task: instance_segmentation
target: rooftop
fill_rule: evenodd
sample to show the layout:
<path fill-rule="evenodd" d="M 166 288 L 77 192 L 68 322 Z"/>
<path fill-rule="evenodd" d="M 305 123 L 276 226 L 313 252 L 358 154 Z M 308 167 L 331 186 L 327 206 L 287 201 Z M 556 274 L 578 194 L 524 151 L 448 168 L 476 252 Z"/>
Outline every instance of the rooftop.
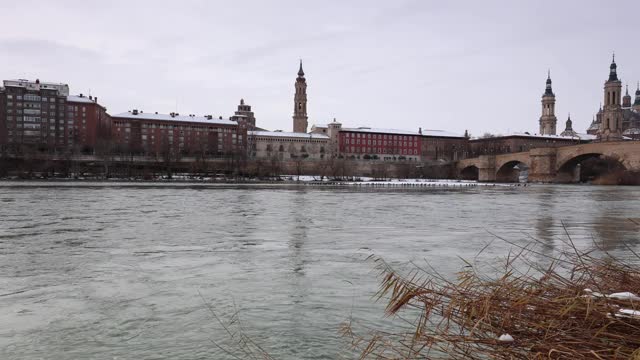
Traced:
<path fill-rule="evenodd" d="M 436 130 L 422 129 L 422 135 L 424 136 L 437 137 L 449 137 L 464 138 L 464 135 L 459 134 L 446 131 L 442 130 Z"/>
<path fill-rule="evenodd" d="M 543 135 L 539 134 L 519 133 L 510 133 L 512 134 L 498 135 L 494 137 L 484 138 L 473 138 L 472 140 L 486 140 L 499 138 L 514 137 L 521 137 L 540 138 L 560 140 L 595 140 L 597 136 L 593 135 L 581 133 L 578 133 L 574 136 L 550 135 L 549 134 Z"/>
<path fill-rule="evenodd" d="M 227 119 L 221 119 L 217 117 L 211 116 L 180 115 L 178 114 L 163 114 L 139 112 L 136 110 L 113 115 L 112 118 L 122 118 L 144 120 L 169 121 L 173 121 L 197 123 L 228 125 L 237 125 L 237 123 Z"/>
<path fill-rule="evenodd" d="M 381 128 L 359 127 L 357 128 L 342 128 L 341 131 L 358 132 L 389 134 L 409 135 L 418 136 L 441 137 L 449 137 L 462 138 L 465 136 L 458 134 L 442 130 L 438 130 L 422 129 L 422 132 L 397 129 Z"/>
<path fill-rule="evenodd" d="M 95 98 L 91 98 L 81 95 L 70 95 L 68 96 L 67 97 L 67 101 L 72 102 L 91 103 L 96 103 Z"/>
<path fill-rule="evenodd" d="M 346 128 L 342 127 L 340 131 L 354 132 L 375 133 L 388 134 L 411 135 L 416 135 L 414 136 L 421 135 L 416 131 L 411 131 L 398 129 L 380 128 L 361 127 L 353 128 Z"/>
<path fill-rule="evenodd" d="M 6 87 L 19 87 L 37 91 L 42 90 L 56 90 L 59 95 L 65 96 L 69 95 L 69 87 L 67 84 L 59 83 L 41 82 L 38 80 L 32 81 L 25 79 L 17 79 L 13 80 L 4 80 L 2 84 Z"/>

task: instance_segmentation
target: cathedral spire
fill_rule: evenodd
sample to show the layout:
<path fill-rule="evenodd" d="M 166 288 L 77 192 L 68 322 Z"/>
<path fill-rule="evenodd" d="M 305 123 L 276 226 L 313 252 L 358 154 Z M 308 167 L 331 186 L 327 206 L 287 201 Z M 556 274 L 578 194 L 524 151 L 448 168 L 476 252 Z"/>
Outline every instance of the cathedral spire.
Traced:
<path fill-rule="evenodd" d="M 546 81 L 546 85 L 545 92 L 543 96 L 548 96 L 546 95 L 554 96 L 552 89 L 552 81 L 550 77 L 550 70 L 548 70 L 548 76 Z"/>
<path fill-rule="evenodd" d="M 566 124 L 565 131 L 572 131 L 572 121 L 570 117 L 570 112 L 568 115 L 568 120 L 567 118 Z"/>
<path fill-rule="evenodd" d="M 627 108 L 631 107 L 631 97 L 628 91 L 628 84 L 626 84 L 626 91 L 624 97 L 623 95 L 623 100 L 622 107 Z"/>
<path fill-rule="evenodd" d="M 297 78 L 295 84 L 294 106 L 293 123 L 293 131 L 297 133 L 306 133 L 308 125 L 307 106 L 307 92 L 306 94 L 307 85 L 302 66 L 302 61 L 301 59 Z"/>
<path fill-rule="evenodd" d="M 556 99 L 554 94 L 552 90 L 552 82 L 550 76 L 550 69 L 548 75 L 546 82 L 546 88 L 541 100 L 542 106 L 542 112 L 541 116 L 539 120 L 540 127 L 539 128 L 539 133 L 542 135 L 556 135 L 556 129 L 557 119 L 555 115 L 555 105 Z"/>
<path fill-rule="evenodd" d="M 613 53 L 612 62 L 610 66 L 610 70 L 609 79 L 608 81 L 618 81 L 617 72 L 617 66 L 615 62 L 615 53 Z"/>

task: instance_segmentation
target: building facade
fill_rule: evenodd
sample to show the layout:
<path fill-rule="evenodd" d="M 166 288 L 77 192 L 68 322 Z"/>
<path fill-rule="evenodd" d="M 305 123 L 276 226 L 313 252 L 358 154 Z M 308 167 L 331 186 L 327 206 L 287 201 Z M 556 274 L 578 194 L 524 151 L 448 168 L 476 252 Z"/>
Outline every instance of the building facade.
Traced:
<path fill-rule="evenodd" d="M 421 143 L 420 134 L 415 132 L 391 129 L 384 129 L 364 127 L 356 128 L 342 128 L 339 133 L 338 143 L 339 145 L 339 154 L 347 158 L 358 159 L 402 160 L 417 161 L 421 160 Z"/>
<path fill-rule="evenodd" d="M 302 159 L 307 160 L 320 160 L 329 158 L 329 138 L 327 135 L 319 134 L 273 131 L 249 131 L 250 142 L 253 147 L 250 152 L 252 158 L 263 159 L 292 160 Z"/>
<path fill-rule="evenodd" d="M 468 136 L 464 135 L 461 135 L 440 130 L 420 130 L 422 135 L 421 140 L 422 144 L 421 149 L 421 155 L 423 160 L 436 161 L 456 161 L 468 157 Z"/>
<path fill-rule="evenodd" d="M 87 96 L 80 94 L 76 96 L 67 96 L 66 114 L 68 125 L 73 125 L 73 130 L 72 139 L 81 153 L 86 154 L 92 154 L 98 151 L 105 151 L 104 147 L 108 144 L 111 133 L 111 126 L 112 120 L 105 107 L 99 104 L 97 97 Z"/>
<path fill-rule="evenodd" d="M 69 86 L 65 84 L 35 81 L 21 80 L 4 80 L 4 87 L 0 89 L 0 147 L 10 152 L 21 153 L 25 151 L 52 152 L 74 152 L 93 153 L 96 145 L 102 137 L 108 137 L 108 131 L 110 120 L 105 107 L 99 105 L 97 98 L 87 97 L 81 94 L 77 96 L 69 96 Z"/>
<path fill-rule="evenodd" d="M 200 156 L 213 157 L 246 156 L 247 142 L 247 124 L 243 117 L 238 122 L 220 117 L 191 115 L 147 113 L 137 110 L 111 116 L 113 120 L 112 135 L 113 143 L 116 152 L 123 153 L 165 156 L 169 154 L 175 156 Z"/>

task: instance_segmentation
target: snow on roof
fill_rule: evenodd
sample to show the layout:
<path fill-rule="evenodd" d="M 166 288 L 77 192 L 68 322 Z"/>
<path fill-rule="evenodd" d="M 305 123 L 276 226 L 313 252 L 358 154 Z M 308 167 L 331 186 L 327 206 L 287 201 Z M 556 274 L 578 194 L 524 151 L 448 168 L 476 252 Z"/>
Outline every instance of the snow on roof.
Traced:
<path fill-rule="evenodd" d="M 356 128 L 342 128 L 341 131 L 354 132 L 360 132 L 389 134 L 412 135 L 417 136 L 444 137 L 456 137 L 463 138 L 464 136 L 442 130 L 422 130 L 422 134 L 418 131 L 412 131 L 397 129 L 378 128 L 362 127 Z"/>
<path fill-rule="evenodd" d="M 312 125 L 312 128 L 326 128 L 329 126 L 326 124 L 316 124 Z"/>
<path fill-rule="evenodd" d="M 563 140 L 568 140 L 577 138 L 583 140 L 595 140 L 597 136 L 588 134 L 578 133 L 574 136 L 551 135 L 549 134 L 541 135 L 543 134 L 535 134 L 517 133 L 513 133 L 505 136 L 518 136 L 543 138 L 547 138 Z"/>
<path fill-rule="evenodd" d="M 422 129 L 422 135 L 424 136 L 439 137 L 451 137 L 464 138 L 464 135 L 462 135 L 442 130 L 436 130 Z"/>
<path fill-rule="evenodd" d="M 82 96 L 70 95 L 68 96 L 67 97 L 67 101 L 74 102 L 91 103 L 95 103 L 95 101 L 85 96 Z"/>
<path fill-rule="evenodd" d="M 391 134 L 412 135 L 421 135 L 416 131 L 411 131 L 396 129 L 375 128 L 365 127 L 360 127 L 356 128 L 342 128 L 341 131 L 352 132 L 359 132 L 374 133 Z"/>
<path fill-rule="evenodd" d="M 308 133 L 296 133 L 292 132 L 272 131 L 248 131 L 248 135 L 258 136 L 277 137 L 301 138 L 314 139 L 330 139 L 327 135 L 322 134 Z"/>
<path fill-rule="evenodd" d="M 210 119 L 206 116 L 200 116 L 178 115 L 173 116 L 170 114 L 163 114 L 147 113 L 139 112 L 135 115 L 131 112 L 124 112 L 116 115 L 112 115 L 112 118 L 122 118 L 142 120 L 171 121 L 187 122 L 198 123 L 215 124 L 226 125 L 237 125 L 237 123 L 233 121 L 226 119 L 220 119 L 217 117 L 213 117 Z"/>
<path fill-rule="evenodd" d="M 512 137 L 522 137 L 541 138 L 563 140 L 574 140 L 578 139 L 583 140 L 592 140 L 597 139 L 595 135 L 588 134 L 578 133 L 574 136 L 551 135 L 549 134 L 537 134 L 519 133 L 515 132 L 517 133 L 512 133 L 504 135 L 496 135 L 495 137 L 483 138 L 475 138 L 472 140 L 480 140 L 501 138 Z"/>

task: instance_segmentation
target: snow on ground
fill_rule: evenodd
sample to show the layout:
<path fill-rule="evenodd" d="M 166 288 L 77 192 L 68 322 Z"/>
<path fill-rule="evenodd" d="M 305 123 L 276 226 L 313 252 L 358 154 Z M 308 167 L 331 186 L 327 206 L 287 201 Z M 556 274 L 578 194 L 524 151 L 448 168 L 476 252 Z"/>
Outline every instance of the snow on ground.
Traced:
<path fill-rule="evenodd" d="M 369 177 L 356 177 L 335 181 L 327 177 L 311 176 L 284 175 L 280 178 L 291 181 L 308 182 L 330 182 L 341 185 L 366 186 L 414 186 L 418 187 L 423 186 L 444 186 L 457 187 L 480 186 L 505 186 L 509 187 L 521 185 L 517 183 L 480 183 L 476 181 L 448 179 L 376 179 Z"/>

